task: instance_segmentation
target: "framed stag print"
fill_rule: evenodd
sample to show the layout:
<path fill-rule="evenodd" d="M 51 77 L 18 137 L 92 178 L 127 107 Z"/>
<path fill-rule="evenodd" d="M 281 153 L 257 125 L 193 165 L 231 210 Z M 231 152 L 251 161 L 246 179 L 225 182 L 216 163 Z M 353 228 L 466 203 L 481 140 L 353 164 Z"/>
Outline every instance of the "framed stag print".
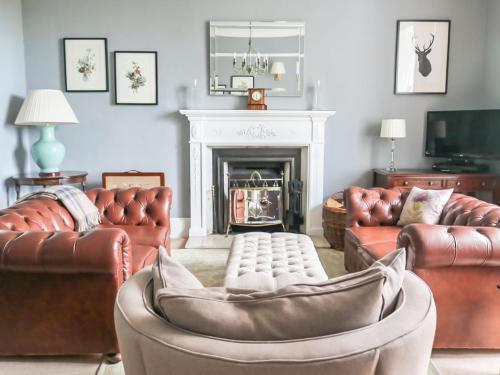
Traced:
<path fill-rule="evenodd" d="M 447 90 L 450 32 L 451 21 L 447 20 L 399 20 L 397 24 L 395 82 L 394 94 L 446 94 Z"/>
<path fill-rule="evenodd" d="M 158 105 L 157 52 L 153 51 L 114 51 L 115 78 L 115 104 L 145 105 Z"/>
<path fill-rule="evenodd" d="M 108 92 L 108 70 L 107 47 L 107 38 L 64 38 L 63 41 L 65 76 L 65 90 L 68 92 Z"/>

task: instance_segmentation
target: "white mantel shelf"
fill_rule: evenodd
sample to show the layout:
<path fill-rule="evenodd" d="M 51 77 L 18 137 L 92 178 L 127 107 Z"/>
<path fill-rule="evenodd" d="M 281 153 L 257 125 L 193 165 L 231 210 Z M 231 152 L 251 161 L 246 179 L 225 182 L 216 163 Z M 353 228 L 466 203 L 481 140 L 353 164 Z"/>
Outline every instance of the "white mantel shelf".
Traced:
<path fill-rule="evenodd" d="M 302 151 L 301 179 L 305 182 L 303 209 L 305 216 L 304 232 L 311 235 L 322 235 L 321 210 L 323 199 L 324 149 L 324 129 L 328 118 L 334 115 L 336 111 L 282 110 L 237 110 L 197 109 L 179 111 L 189 119 L 190 133 L 190 180 L 191 226 L 189 232 L 190 237 L 203 237 L 212 232 L 212 149 L 223 147 L 300 147 Z"/>
<path fill-rule="evenodd" d="M 327 118 L 335 114 L 335 111 L 325 110 L 248 110 L 234 110 L 212 109 L 194 109 L 192 110 L 184 109 L 179 111 L 180 113 L 190 118 L 217 117 L 219 116 L 224 117 L 228 116 L 233 117 L 284 117 L 282 116 L 291 117 L 323 117 Z"/>

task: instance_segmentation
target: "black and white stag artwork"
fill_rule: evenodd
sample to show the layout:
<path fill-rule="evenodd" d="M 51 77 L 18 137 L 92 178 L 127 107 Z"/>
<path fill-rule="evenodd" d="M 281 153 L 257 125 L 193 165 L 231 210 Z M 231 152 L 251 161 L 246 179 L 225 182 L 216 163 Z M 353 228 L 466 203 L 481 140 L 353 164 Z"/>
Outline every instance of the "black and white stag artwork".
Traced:
<path fill-rule="evenodd" d="M 450 20 L 415 20 L 405 21 L 397 22 L 396 64 L 395 79 L 395 94 L 446 94 L 447 86 L 450 25 Z"/>

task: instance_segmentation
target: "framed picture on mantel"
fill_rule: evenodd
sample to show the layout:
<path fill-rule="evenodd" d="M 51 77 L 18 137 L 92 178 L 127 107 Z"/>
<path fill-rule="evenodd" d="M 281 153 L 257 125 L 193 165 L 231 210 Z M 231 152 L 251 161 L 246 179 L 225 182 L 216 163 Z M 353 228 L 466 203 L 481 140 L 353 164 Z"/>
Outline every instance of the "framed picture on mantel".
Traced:
<path fill-rule="evenodd" d="M 68 92 L 108 92 L 108 70 L 107 47 L 107 38 L 64 38 L 63 41 L 65 74 L 65 90 Z"/>
<path fill-rule="evenodd" d="M 397 24 L 395 77 L 395 94 L 447 94 L 447 89 L 450 33 L 451 21 L 447 20 L 399 20 Z"/>
<path fill-rule="evenodd" d="M 158 105 L 157 51 L 114 51 L 115 77 L 115 104 L 144 105 Z"/>

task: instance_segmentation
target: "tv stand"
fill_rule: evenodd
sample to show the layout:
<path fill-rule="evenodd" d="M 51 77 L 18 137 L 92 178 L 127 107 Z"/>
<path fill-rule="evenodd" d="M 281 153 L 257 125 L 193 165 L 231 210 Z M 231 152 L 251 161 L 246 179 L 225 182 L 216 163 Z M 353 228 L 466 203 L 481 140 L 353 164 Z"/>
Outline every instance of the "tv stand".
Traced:
<path fill-rule="evenodd" d="M 481 173 L 488 172 L 489 166 L 485 164 L 475 164 L 474 160 L 460 159 L 448 159 L 447 161 L 435 163 L 432 167 L 432 170 L 447 173 Z"/>
<path fill-rule="evenodd" d="M 425 189 L 440 189 L 453 188 L 455 192 L 473 195 L 478 192 L 491 192 L 493 203 L 500 205 L 500 174 L 496 173 L 446 173 L 430 170 L 399 170 L 392 172 L 382 169 L 374 169 L 374 177 L 373 186 L 386 188 L 399 187 L 411 187 L 416 186 Z"/>

